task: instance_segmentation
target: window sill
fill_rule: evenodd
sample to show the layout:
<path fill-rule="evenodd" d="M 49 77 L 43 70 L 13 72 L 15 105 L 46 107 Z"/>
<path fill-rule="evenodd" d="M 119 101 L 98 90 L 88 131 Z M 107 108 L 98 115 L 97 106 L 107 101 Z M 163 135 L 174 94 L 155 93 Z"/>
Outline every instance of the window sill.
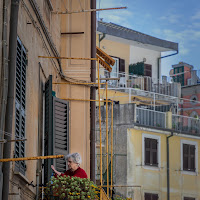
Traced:
<path fill-rule="evenodd" d="M 15 171 L 14 174 L 15 175 L 19 177 L 21 179 L 26 183 L 29 183 L 29 181 L 22 173 Z"/>
<path fill-rule="evenodd" d="M 190 171 L 186 171 L 182 170 L 181 173 L 182 174 L 188 175 L 197 176 L 198 174 L 198 172 Z"/>
<path fill-rule="evenodd" d="M 150 170 L 160 171 L 160 167 L 158 166 L 154 166 L 146 165 L 141 166 L 145 169 Z"/>

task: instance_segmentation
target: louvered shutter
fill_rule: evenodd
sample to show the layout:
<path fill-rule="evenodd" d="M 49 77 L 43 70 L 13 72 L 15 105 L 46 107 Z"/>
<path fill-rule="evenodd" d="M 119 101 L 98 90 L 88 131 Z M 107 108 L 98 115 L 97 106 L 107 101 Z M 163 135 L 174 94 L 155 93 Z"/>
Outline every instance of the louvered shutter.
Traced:
<path fill-rule="evenodd" d="M 195 200 L 195 198 L 189 197 L 184 197 L 184 200 Z"/>
<path fill-rule="evenodd" d="M 50 75 L 48 80 L 45 84 L 45 129 L 44 148 L 44 154 L 45 156 L 49 155 L 53 155 L 53 106 L 52 87 L 52 76 Z M 52 171 L 51 168 L 52 163 L 53 165 L 53 160 L 51 159 L 45 159 L 44 162 L 44 182 L 47 183 L 50 179 Z"/>
<path fill-rule="evenodd" d="M 125 73 L 125 60 L 120 58 L 119 61 L 119 73 Z"/>
<path fill-rule="evenodd" d="M 158 200 L 159 199 L 158 194 L 146 193 L 145 194 L 145 200 Z"/>
<path fill-rule="evenodd" d="M 188 170 L 189 164 L 188 166 L 189 162 L 189 145 L 187 144 L 183 144 L 183 170 Z"/>
<path fill-rule="evenodd" d="M 53 124 L 54 142 L 53 141 L 54 149 L 54 155 L 67 155 L 68 153 L 68 125 L 69 121 L 68 119 L 69 111 L 69 107 L 68 102 L 55 97 L 53 97 Z M 59 159 L 57 159 L 54 161 L 56 169 L 61 172 L 65 172 L 66 170 L 66 162 L 63 157 Z"/>
<path fill-rule="evenodd" d="M 25 115 L 26 95 L 26 69 L 27 61 L 26 50 L 23 45 L 19 38 L 17 40 L 17 47 L 16 68 L 16 101 L 15 111 L 16 115 L 15 120 L 15 137 L 18 138 L 25 138 Z M 16 158 L 25 156 L 25 141 L 18 141 L 16 142 L 15 143 L 15 153 L 14 155 Z M 15 163 L 15 170 L 20 172 L 25 175 L 26 165 L 25 166 L 25 161 L 19 161 Z"/>
<path fill-rule="evenodd" d="M 150 165 L 150 152 L 151 154 L 150 149 L 150 139 L 149 138 L 145 138 L 145 165 Z"/>
<path fill-rule="evenodd" d="M 189 165 L 190 163 L 189 168 L 191 171 L 195 171 L 196 170 L 195 167 L 195 145 L 189 145 L 190 149 L 190 154 L 189 159 L 190 157 L 189 161 Z"/>
<path fill-rule="evenodd" d="M 152 77 L 152 65 L 148 64 L 144 64 L 144 76 L 147 76 Z"/>

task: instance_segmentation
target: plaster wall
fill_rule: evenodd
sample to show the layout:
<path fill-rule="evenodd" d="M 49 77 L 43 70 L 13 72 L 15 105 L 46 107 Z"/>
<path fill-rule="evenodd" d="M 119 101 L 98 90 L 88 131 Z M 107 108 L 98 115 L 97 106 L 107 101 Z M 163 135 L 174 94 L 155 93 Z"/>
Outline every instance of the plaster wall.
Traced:
<path fill-rule="evenodd" d="M 130 45 L 116 41 L 109 40 L 106 38 L 104 38 L 100 43 L 100 48 L 104 51 L 109 55 L 114 57 L 118 57 L 125 60 L 125 71 L 128 75 L 129 71 L 129 67 L 130 53 Z M 99 47 L 99 35 L 97 35 L 97 43 Z M 101 36 L 102 38 L 102 35 Z"/>
<path fill-rule="evenodd" d="M 142 196 L 145 192 L 150 193 L 155 193 L 159 194 L 159 199 L 167 199 L 167 190 L 166 157 L 166 139 L 167 135 L 159 133 L 133 129 L 127 129 L 127 185 L 133 184 L 142 186 Z M 184 196 L 190 196 L 194 197 L 198 199 L 200 196 L 199 191 L 200 187 L 198 170 L 196 173 L 185 173 L 179 169 L 181 169 L 181 140 L 193 141 L 197 142 L 199 148 L 200 143 L 200 139 L 189 138 L 177 136 L 174 136 L 169 139 L 170 170 L 170 196 L 172 200 L 180 199 Z M 150 136 L 160 136 L 160 167 L 151 167 L 143 166 L 142 161 L 142 134 L 147 134 Z M 200 163 L 198 159 L 198 167 L 199 169 Z M 138 196 L 140 194 L 134 194 Z"/>
<path fill-rule="evenodd" d="M 26 129 L 25 156 L 29 157 L 42 155 L 44 123 L 44 97 L 43 93 L 45 83 L 48 79 L 49 75 L 53 75 L 53 82 L 65 82 L 60 79 L 58 62 L 54 59 L 42 59 L 37 56 L 53 56 L 52 51 L 33 10 L 28 0 L 20 1 L 18 27 L 18 35 L 27 51 L 27 56 L 28 62 L 26 74 Z M 61 56 L 76 57 L 90 57 L 91 48 L 90 41 L 91 28 L 90 23 L 90 13 L 78 14 L 75 16 L 70 15 L 70 17 L 52 14 L 48 7 L 44 6 L 44 2 L 37 1 L 46 26 L 50 32 L 57 50 Z M 70 101 L 70 112 L 69 117 L 70 125 L 69 129 L 70 135 L 69 153 L 78 152 L 82 155 L 82 166 L 89 176 L 90 172 L 90 142 L 89 138 L 90 132 L 90 102 Z M 17 197 L 10 194 L 9 199 L 35 199 L 36 192 L 36 188 L 26 184 L 32 182 L 34 186 L 37 182 L 36 176 L 39 176 L 39 181 L 42 180 L 42 161 L 26 161 L 26 171 L 25 176 L 15 172 L 14 161 L 11 165 L 11 174 L 10 193 L 18 193 Z M 90 81 L 90 61 L 67 60 L 62 63 L 63 71 L 67 77 Z M 90 88 L 86 86 L 58 85 L 53 85 L 53 90 L 58 98 L 65 98 L 90 99 Z M 79 26 L 86 33 L 82 36 L 66 35 L 62 36 L 61 31 L 79 31 Z M 74 0 L 65 2 L 71 10 L 75 10 L 79 9 L 80 3 Z M 61 10 L 61 1 L 56 1 L 52 0 L 52 4 L 55 9 Z M 90 0 L 84 0 L 83 7 L 89 9 L 90 5 Z M 12 142 L 12 158 L 14 155 L 15 144 Z M 15 116 L 13 116 L 13 130 L 15 130 Z"/>
<path fill-rule="evenodd" d="M 152 65 L 152 78 L 154 83 L 158 82 L 157 81 L 158 65 L 158 58 L 161 57 L 161 53 L 157 51 L 147 49 L 134 46 L 131 45 L 130 48 L 130 59 L 129 63 L 132 64 L 139 62 L 141 62 L 145 59 L 144 58 L 146 59 L 145 63 L 148 64 Z M 160 73 L 159 78 L 161 74 L 161 70 L 160 69 Z M 159 68 L 161 69 L 161 67 Z"/>

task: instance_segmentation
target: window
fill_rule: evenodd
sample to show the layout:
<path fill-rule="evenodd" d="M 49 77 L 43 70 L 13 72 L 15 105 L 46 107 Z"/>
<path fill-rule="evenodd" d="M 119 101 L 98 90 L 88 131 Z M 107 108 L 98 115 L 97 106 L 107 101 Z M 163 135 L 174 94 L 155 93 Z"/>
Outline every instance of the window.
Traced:
<path fill-rule="evenodd" d="M 153 135 L 147 134 L 143 134 L 143 139 L 142 143 L 143 149 L 143 164 L 144 166 L 155 167 L 159 167 L 160 163 L 160 136 Z"/>
<path fill-rule="evenodd" d="M 145 139 L 145 165 L 147 165 L 158 166 L 157 153 L 157 141 L 156 139 L 146 138 Z"/>
<path fill-rule="evenodd" d="M 158 200 L 159 199 L 158 194 L 146 193 L 145 194 L 145 200 Z"/>
<path fill-rule="evenodd" d="M 15 105 L 16 103 L 15 110 L 15 137 L 20 139 L 25 137 L 25 118 L 26 94 L 26 66 L 27 60 L 26 51 L 22 43 L 18 37 L 17 42 L 17 47 L 16 68 L 16 96 Z M 15 152 L 14 154 L 15 158 L 22 157 L 26 156 L 25 155 L 25 141 L 19 141 L 15 142 Z M 19 161 L 15 163 L 15 170 L 22 173 L 24 176 L 25 174 L 26 167 L 24 161 Z"/>
<path fill-rule="evenodd" d="M 183 170 L 191 171 L 195 171 L 195 145 L 185 144 L 183 144 Z"/>
<path fill-rule="evenodd" d="M 182 140 L 181 143 L 181 164 L 182 164 L 181 168 L 183 171 L 190 172 L 197 172 L 198 168 L 197 164 L 198 162 L 197 158 L 198 159 L 197 155 L 198 151 L 197 143 L 193 141 Z"/>
<path fill-rule="evenodd" d="M 184 200 L 195 200 L 195 198 L 189 197 L 184 197 Z"/>

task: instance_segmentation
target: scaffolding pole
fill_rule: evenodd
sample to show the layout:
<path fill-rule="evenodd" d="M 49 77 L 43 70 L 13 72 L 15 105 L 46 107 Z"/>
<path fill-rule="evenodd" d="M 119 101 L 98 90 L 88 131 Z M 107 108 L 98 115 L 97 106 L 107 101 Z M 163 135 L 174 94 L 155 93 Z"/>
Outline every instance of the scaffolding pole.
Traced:
<path fill-rule="evenodd" d="M 109 154 L 108 150 L 109 152 L 108 145 L 108 90 L 107 92 L 108 87 L 108 83 L 106 80 L 106 147 L 107 161 L 107 195 L 109 198 L 109 168 L 108 170 L 109 166 Z"/>
<path fill-rule="evenodd" d="M 37 56 L 40 58 L 48 58 L 65 59 L 83 60 L 93 60 L 97 61 L 98 75 L 98 95 L 99 99 L 97 100 L 77 99 L 67 98 L 64 100 L 79 101 L 98 101 L 99 103 L 99 122 L 100 140 L 100 180 L 101 184 L 100 188 L 101 188 L 100 196 L 100 200 L 102 200 L 103 194 L 102 188 L 103 184 L 102 173 L 102 140 L 101 123 L 101 102 L 106 102 L 106 105 L 109 102 L 113 103 L 112 101 L 108 101 L 107 96 L 107 95 L 106 96 L 106 101 L 100 99 L 100 84 L 101 86 L 100 79 L 100 61 L 99 57 L 95 58 L 79 58 L 65 57 L 61 57 L 43 56 Z M 106 94 L 107 94 L 107 83 L 106 84 Z M 109 187 L 109 182 L 108 182 L 107 187 L 108 189 Z M 106 113 L 108 113 L 107 107 L 106 109 Z M 44 157 L 40 159 L 44 159 L 45 156 L 42 156 Z M 88 84 L 86 83 L 80 83 L 83 84 Z M 106 123 L 107 125 L 105 126 L 108 126 L 108 124 Z M 109 181 L 108 179 L 110 178 L 107 178 L 107 179 Z M 90 84 L 92 83 L 87 83 Z M 108 152 L 107 155 L 108 157 Z M 108 167 L 107 170 L 108 172 Z M 76 82 L 75 84 L 77 84 Z M 107 130 L 106 132 L 108 132 Z M 22 157 L 21 159 L 23 159 Z M 108 127 L 107 128 L 108 130 Z M 31 161 L 31 158 L 30 159 Z"/>
<path fill-rule="evenodd" d="M 55 158 L 53 159 L 62 158 L 65 156 L 63 155 L 52 155 L 50 156 L 44 156 L 32 157 L 28 157 L 14 158 L 4 159 L 0 159 L 0 162 L 9 162 L 16 161 L 31 160 L 39 160 L 43 159 L 41 160 L 46 159 L 51 159 Z"/>
<path fill-rule="evenodd" d="M 128 8 L 126 7 L 116 7 L 114 8 L 109 8 L 95 9 L 82 10 L 72 11 L 71 12 L 67 11 L 63 12 L 58 12 L 54 11 L 51 13 L 56 14 L 72 14 L 76 13 L 89 12 L 94 12 L 98 11 L 111 10 L 126 9 Z"/>
<path fill-rule="evenodd" d="M 113 185 L 113 100 L 112 102 L 112 106 L 111 110 L 112 108 L 111 113 L 111 185 Z M 113 188 L 111 186 L 111 198 L 113 194 L 112 193 Z"/>

